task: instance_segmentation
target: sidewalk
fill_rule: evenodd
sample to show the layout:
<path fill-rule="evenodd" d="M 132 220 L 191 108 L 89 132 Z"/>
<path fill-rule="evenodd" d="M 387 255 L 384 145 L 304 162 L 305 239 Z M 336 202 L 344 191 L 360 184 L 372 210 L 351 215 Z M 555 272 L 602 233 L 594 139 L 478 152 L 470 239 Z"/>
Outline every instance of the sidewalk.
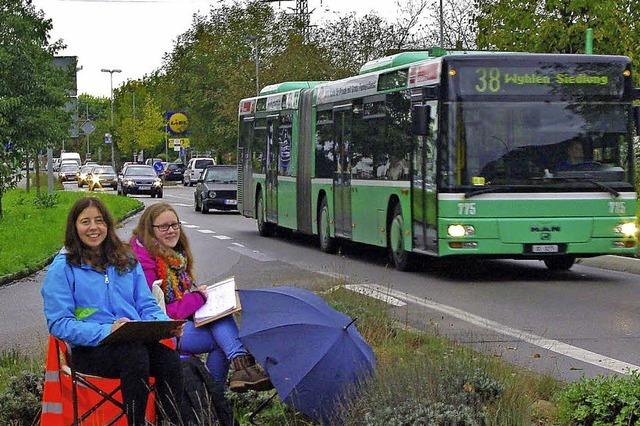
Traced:
<path fill-rule="evenodd" d="M 587 266 L 603 269 L 611 270 L 636 274 L 640 274 L 640 259 L 611 255 L 606 255 L 590 258 L 579 259 L 577 263 Z"/>

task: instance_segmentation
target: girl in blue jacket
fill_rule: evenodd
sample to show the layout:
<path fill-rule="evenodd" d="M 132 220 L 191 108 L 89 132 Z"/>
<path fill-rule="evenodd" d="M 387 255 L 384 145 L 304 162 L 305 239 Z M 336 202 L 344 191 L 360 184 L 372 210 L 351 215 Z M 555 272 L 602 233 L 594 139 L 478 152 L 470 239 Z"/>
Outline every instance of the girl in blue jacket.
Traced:
<path fill-rule="evenodd" d="M 179 413 L 173 408 L 181 406 L 178 399 L 182 394 L 182 381 L 180 360 L 177 352 L 160 343 L 129 342 L 99 345 L 103 339 L 124 322 L 132 320 L 165 320 L 169 319 L 159 307 L 147 285 L 144 273 L 127 245 L 122 242 L 116 234 L 113 219 L 104 204 L 97 198 L 84 197 L 78 200 L 72 207 L 67 220 L 64 248 L 55 258 L 49 268 L 41 291 L 44 301 L 44 311 L 50 333 L 71 344 L 73 361 L 78 372 L 121 379 L 123 400 L 129 425 L 143 425 L 148 395 L 147 378 L 153 375 L 156 380 L 159 403 L 171 422 L 179 425 Z M 174 333 L 178 335 L 183 331 L 177 328 Z"/>

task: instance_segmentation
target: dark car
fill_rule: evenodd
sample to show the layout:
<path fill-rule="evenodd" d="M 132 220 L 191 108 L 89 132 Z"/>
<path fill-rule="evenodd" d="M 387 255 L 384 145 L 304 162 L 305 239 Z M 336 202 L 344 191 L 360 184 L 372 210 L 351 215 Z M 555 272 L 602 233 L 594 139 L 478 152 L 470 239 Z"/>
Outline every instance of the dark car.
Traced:
<path fill-rule="evenodd" d="M 168 163 L 163 173 L 165 181 L 182 181 L 183 179 L 185 169 L 185 165 L 180 163 Z"/>
<path fill-rule="evenodd" d="M 123 168 L 122 173 L 118 176 L 117 185 L 117 192 L 119 195 L 136 194 L 149 194 L 152 198 L 156 197 L 163 198 L 163 187 L 161 179 L 157 177 L 155 170 L 152 166 L 142 165 L 129 165 Z"/>
<path fill-rule="evenodd" d="M 200 211 L 204 214 L 208 213 L 210 209 L 224 210 L 228 211 L 232 210 L 237 212 L 237 182 L 238 176 L 236 166 L 208 166 L 203 172 L 197 184 L 194 194 L 194 203 L 196 211 Z"/>
<path fill-rule="evenodd" d="M 88 180 L 89 191 L 93 191 L 97 188 L 112 187 L 115 191 L 117 188 L 117 178 L 114 170 L 112 166 L 102 166 L 98 165 L 93 167 Z"/>

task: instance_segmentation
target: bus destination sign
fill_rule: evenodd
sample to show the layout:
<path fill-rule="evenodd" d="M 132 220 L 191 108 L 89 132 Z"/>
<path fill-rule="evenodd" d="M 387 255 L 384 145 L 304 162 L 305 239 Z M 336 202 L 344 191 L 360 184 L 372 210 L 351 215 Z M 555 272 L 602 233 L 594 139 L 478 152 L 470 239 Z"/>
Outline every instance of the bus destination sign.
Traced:
<path fill-rule="evenodd" d="M 561 98 L 579 96 L 593 96 L 622 97 L 624 86 L 623 68 L 621 64 L 605 64 L 601 63 L 585 64 L 563 64 L 541 64 L 537 66 L 469 66 L 463 63 L 453 69 L 457 71 L 450 74 L 450 86 L 459 96 L 480 95 L 500 95 L 549 96 Z"/>

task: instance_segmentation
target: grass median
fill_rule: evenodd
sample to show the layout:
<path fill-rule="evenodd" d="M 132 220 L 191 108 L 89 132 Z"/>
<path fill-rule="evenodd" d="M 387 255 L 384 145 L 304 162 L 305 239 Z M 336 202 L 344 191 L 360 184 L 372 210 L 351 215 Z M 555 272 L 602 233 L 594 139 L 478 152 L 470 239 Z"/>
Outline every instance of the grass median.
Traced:
<path fill-rule="evenodd" d="M 16 189 L 7 192 L 2 198 L 3 212 L 3 217 L 0 221 L 0 284 L 5 279 L 16 274 L 32 272 L 44 266 L 49 258 L 63 246 L 67 214 L 71 206 L 77 199 L 89 194 L 82 192 L 58 191 L 54 192 L 55 200 L 46 195 L 46 189 L 39 198 L 33 188 L 30 192 L 20 189 Z M 117 222 L 131 212 L 137 210 L 142 204 L 139 200 L 98 192 L 90 195 L 103 199 Z"/>

